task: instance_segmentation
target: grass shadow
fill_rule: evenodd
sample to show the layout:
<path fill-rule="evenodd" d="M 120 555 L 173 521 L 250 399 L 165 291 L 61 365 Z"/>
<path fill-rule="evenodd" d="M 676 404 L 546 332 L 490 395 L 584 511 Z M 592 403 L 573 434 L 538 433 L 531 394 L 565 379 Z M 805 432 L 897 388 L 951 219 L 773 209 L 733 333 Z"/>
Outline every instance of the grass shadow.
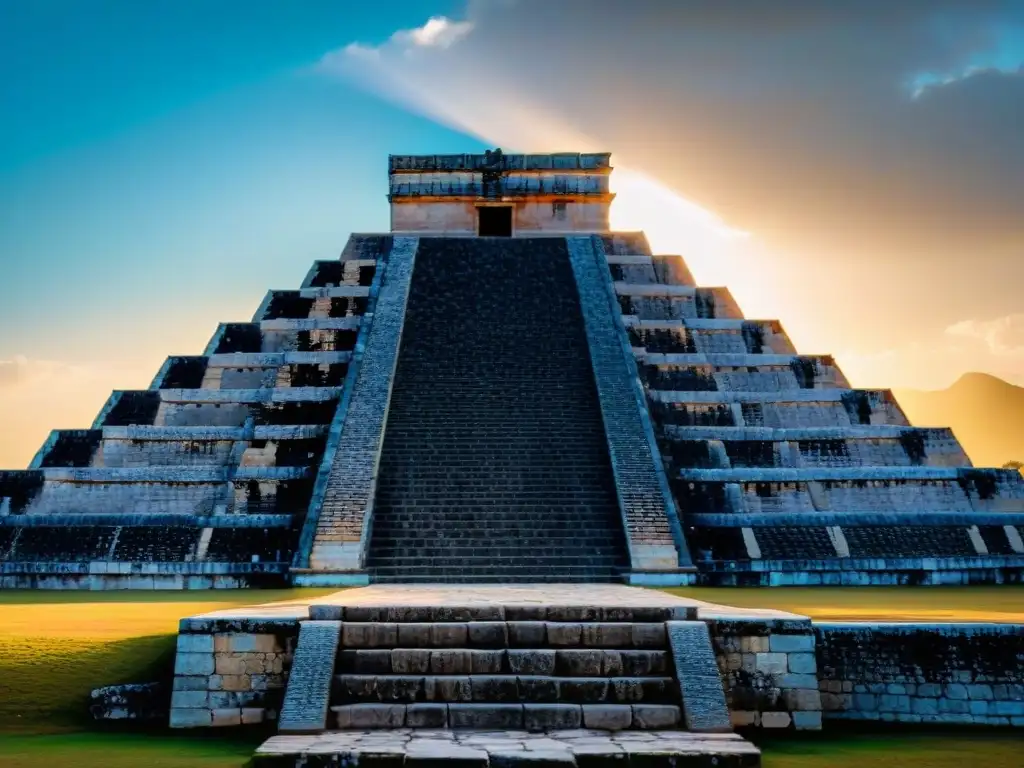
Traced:
<path fill-rule="evenodd" d="M 970 764 L 982 765 L 986 768 L 1019 768 L 1022 764 L 1021 756 L 1024 749 L 1024 733 L 1010 728 L 958 726 L 931 724 L 900 724 L 854 723 L 827 721 L 824 730 L 819 732 L 768 731 L 748 732 L 742 734 L 763 749 L 762 768 L 905 768 L 961 768 Z"/>
<path fill-rule="evenodd" d="M 129 682 L 170 681 L 173 673 L 175 635 L 155 635 L 116 640 L 69 637 L 9 637 L 5 639 L 4 653 L 0 654 L 0 733 L 12 731 L 42 733 L 64 729 L 94 726 L 88 711 L 90 690 L 101 686 Z"/>

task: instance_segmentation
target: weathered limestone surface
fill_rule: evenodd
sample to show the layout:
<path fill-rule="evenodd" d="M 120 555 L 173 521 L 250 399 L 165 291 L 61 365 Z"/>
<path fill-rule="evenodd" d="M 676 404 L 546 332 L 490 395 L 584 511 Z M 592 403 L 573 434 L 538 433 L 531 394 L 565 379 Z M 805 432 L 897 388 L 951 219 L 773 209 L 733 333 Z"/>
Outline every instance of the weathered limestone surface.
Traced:
<path fill-rule="evenodd" d="M 561 210 L 548 203 L 540 203 L 523 200 L 509 201 L 513 211 L 513 231 L 516 236 L 554 235 L 608 230 L 608 203 L 566 202 Z M 436 202 L 424 203 L 410 201 L 392 206 L 392 232 L 414 235 L 475 236 L 477 232 L 478 210 L 473 202 Z"/>
<path fill-rule="evenodd" d="M 649 425 L 644 422 L 647 412 L 635 378 L 629 368 L 632 357 L 620 336 L 616 317 L 612 312 L 603 257 L 597 253 L 592 238 L 568 237 L 570 259 L 576 278 L 605 426 L 634 571 L 671 571 L 689 563 L 672 498 L 662 473 L 661 464 Z"/>
<path fill-rule="evenodd" d="M 278 728 L 284 733 L 313 732 L 323 730 L 326 725 L 333 658 L 336 654 L 341 634 L 341 621 L 303 621 L 300 626 L 298 643 L 291 667 Z"/>
<path fill-rule="evenodd" d="M 720 676 L 712 647 L 707 625 L 700 621 L 683 622 L 673 621 L 666 624 L 667 633 L 673 656 L 676 677 L 679 684 L 687 730 L 698 732 L 730 732 L 732 727 Z"/>
<path fill-rule="evenodd" d="M 89 710 L 95 720 L 131 720 L 166 723 L 168 715 L 168 692 L 165 683 L 156 682 L 152 683 L 129 684 L 106 686 L 91 691 Z"/>
<path fill-rule="evenodd" d="M 991 516 L 1024 512 L 1024 482 L 1018 473 L 974 469 L 950 429 L 913 429 L 890 392 L 851 389 L 841 370 L 829 355 L 798 355 L 778 321 L 746 321 L 727 290 L 695 286 L 686 271 L 677 279 L 658 273 L 643 239 L 605 237 L 610 273 L 679 508 L 686 511 L 689 544 L 699 571 L 697 582 L 722 585 L 1003 583 L 1021 581 L 1024 565 L 1015 542 L 1022 539 L 1015 519 L 999 521 Z"/>
<path fill-rule="evenodd" d="M 371 514 L 374 485 L 392 380 L 399 348 L 407 298 L 418 242 L 417 238 L 395 238 L 356 379 L 337 450 L 334 455 L 322 507 L 316 520 L 316 533 L 309 554 L 300 553 L 301 561 L 315 571 L 355 571 L 362 568 L 368 522 Z"/>
<path fill-rule="evenodd" d="M 171 701 L 170 724 L 172 728 L 211 727 L 234 726 L 276 719 L 280 708 L 299 629 L 295 616 L 259 619 L 259 608 L 251 610 L 256 617 L 228 619 L 183 619 L 178 639 Z"/>
<path fill-rule="evenodd" d="M 396 233 L 474 236 L 478 229 L 478 205 L 500 205 L 511 209 L 514 235 L 525 235 L 607 231 L 610 200 L 614 197 L 609 191 L 609 155 L 578 154 L 542 155 L 508 155 L 490 153 L 484 155 L 432 156 L 392 156 L 389 180 L 389 200 L 391 204 L 391 230 Z"/>
<path fill-rule="evenodd" d="M 380 460 L 366 568 L 376 582 L 554 582 L 618 580 L 627 561 L 620 514 L 576 284 L 563 238 L 524 241 L 513 238 L 462 239 L 423 238 L 417 253 Z"/>
<path fill-rule="evenodd" d="M 821 623 L 814 626 L 817 644 L 818 681 L 824 718 L 829 719 L 1024 726 L 1024 626 L 991 624 L 865 624 Z"/>
<path fill-rule="evenodd" d="M 696 768 L 711 765 L 721 768 L 755 768 L 760 765 L 760 752 L 754 745 L 733 734 L 692 734 L 676 730 L 652 730 L 637 734 L 576 729 L 529 733 L 519 729 L 489 730 L 420 730 L 398 727 L 384 732 L 360 729 L 308 736 L 275 736 L 257 748 L 253 765 L 263 768 L 279 768 L 308 765 L 306 756 L 318 760 L 336 760 L 344 764 L 421 766 L 456 765 L 471 768 L 569 768 L 612 764 L 661 765 Z"/>
<path fill-rule="evenodd" d="M 700 616 L 707 623 L 732 722 L 735 727 L 810 730 L 821 729 L 821 698 L 816 688 L 818 678 L 815 654 L 815 637 L 810 620 L 801 616 L 774 611 L 739 611 L 719 606 L 701 610 Z"/>
<path fill-rule="evenodd" d="M 807 618 L 778 612 L 732 609 L 622 585 L 566 584 L 556 588 L 540 585 L 381 585 L 343 591 L 305 605 L 268 606 L 218 612 L 182 621 L 176 689 L 209 691 L 220 663 L 210 652 L 217 634 L 219 647 L 227 649 L 226 635 L 277 635 L 279 647 L 293 650 L 300 620 L 342 622 L 344 637 L 335 668 L 330 648 L 320 654 L 322 667 L 333 675 L 330 723 L 332 727 L 450 727 L 450 704 L 482 705 L 458 709 L 457 720 L 466 726 L 522 718 L 519 728 L 582 727 L 610 730 L 709 727 L 694 703 L 702 697 L 715 710 L 712 688 L 717 676 L 707 670 L 717 661 L 719 686 L 725 686 L 734 724 L 752 727 L 818 728 L 821 724 L 812 628 Z M 174 725 L 214 725 L 212 710 L 175 713 Z M 704 660 L 699 659 L 700 633 L 706 623 L 712 640 Z M 264 702 L 267 720 L 276 716 L 276 709 Z M 672 627 L 678 625 L 687 639 L 673 638 Z M 290 657 L 282 665 L 287 676 Z M 502 705 L 500 711 L 481 706 Z"/>
<path fill-rule="evenodd" d="M 251 323 L 221 323 L 202 355 L 168 357 L 146 390 L 114 391 L 89 430 L 54 430 L 35 457 L 30 470 L 0 473 L 0 588 L 95 589 L 188 589 L 233 588 L 283 583 L 295 549 L 291 530 L 304 518 L 332 419 L 345 386 L 346 374 L 388 237 L 352 237 L 369 257 L 349 265 L 337 260 L 316 263 L 305 291 L 270 291 Z"/>

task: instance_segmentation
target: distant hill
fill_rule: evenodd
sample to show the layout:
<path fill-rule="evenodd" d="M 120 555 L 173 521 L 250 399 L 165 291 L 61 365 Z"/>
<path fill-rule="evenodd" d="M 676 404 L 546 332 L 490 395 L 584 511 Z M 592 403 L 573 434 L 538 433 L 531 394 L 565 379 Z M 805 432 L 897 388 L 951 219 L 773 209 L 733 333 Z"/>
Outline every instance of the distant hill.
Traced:
<path fill-rule="evenodd" d="M 1024 387 L 1013 385 L 997 377 L 981 373 L 966 373 L 947 389 L 934 391 L 908 390 L 893 390 L 913 426 L 950 426 L 976 466 L 997 467 L 1011 460 L 1024 461 Z"/>

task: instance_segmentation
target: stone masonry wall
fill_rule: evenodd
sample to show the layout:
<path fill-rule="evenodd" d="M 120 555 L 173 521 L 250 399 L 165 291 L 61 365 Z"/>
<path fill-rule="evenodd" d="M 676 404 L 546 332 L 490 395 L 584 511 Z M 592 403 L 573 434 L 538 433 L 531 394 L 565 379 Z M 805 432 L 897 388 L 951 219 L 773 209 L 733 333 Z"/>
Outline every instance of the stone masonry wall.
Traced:
<path fill-rule="evenodd" d="M 196 618 L 182 620 L 178 640 L 171 702 L 170 725 L 174 728 L 234 726 L 259 723 L 278 718 L 298 633 L 298 621 L 293 619 L 268 621 L 250 620 L 227 621 Z"/>
<path fill-rule="evenodd" d="M 689 559 L 678 523 L 676 512 L 649 424 L 644 423 L 647 412 L 638 380 L 628 364 L 633 362 L 632 351 L 617 325 L 618 319 L 612 312 L 609 293 L 610 281 L 603 255 L 595 252 L 593 238 L 569 237 L 567 241 L 570 259 L 577 283 L 589 347 L 626 534 L 633 571 L 673 571 Z"/>
<path fill-rule="evenodd" d="M 707 621 L 734 726 L 779 729 L 817 730 L 821 728 L 822 717 L 815 651 L 815 637 L 810 620 L 802 618 L 754 620 L 746 619 L 706 618 L 702 616 Z"/>
<path fill-rule="evenodd" d="M 406 304 L 419 238 L 399 237 L 394 240 L 363 355 L 353 387 L 344 425 L 331 464 L 319 517 L 315 519 L 316 531 L 308 557 L 302 552 L 302 561 L 315 571 L 357 571 L 363 567 L 369 518 L 371 511 L 391 389 L 399 349 Z M 307 527 L 315 520 L 312 516 L 307 521 Z"/>
<path fill-rule="evenodd" d="M 968 624 L 848 624 L 815 624 L 822 708 L 826 719 L 1024 726 L 1024 625 Z"/>
<path fill-rule="evenodd" d="M 170 720 L 171 728 L 235 726 L 278 719 L 304 613 L 299 607 L 293 616 L 275 619 L 198 617 L 182 620 L 178 641 Z M 700 616 L 707 625 L 734 727 L 811 730 L 821 729 L 822 717 L 815 653 L 816 638 L 809 619 L 796 616 L 789 618 L 738 617 L 717 614 Z"/>

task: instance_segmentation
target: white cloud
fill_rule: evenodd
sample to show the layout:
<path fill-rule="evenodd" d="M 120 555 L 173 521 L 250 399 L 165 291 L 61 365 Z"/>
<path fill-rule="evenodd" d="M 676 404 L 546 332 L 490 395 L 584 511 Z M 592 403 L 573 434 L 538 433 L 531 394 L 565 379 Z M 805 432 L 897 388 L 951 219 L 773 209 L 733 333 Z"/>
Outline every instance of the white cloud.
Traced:
<path fill-rule="evenodd" d="M 469 35 L 475 27 L 470 3 L 470 18 L 461 21 L 435 16 L 418 28 L 394 32 L 386 43 L 372 48 L 356 41 L 323 56 L 318 68 L 321 73 L 343 78 L 375 94 L 447 126 L 508 150 L 532 152 L 577 151 L 607 151 L 606 147 L 569 120 L 538 103 L 536 90 L 510 80 L 507 74 L 481 58 L 473 40 L 465 47 L 446 56 L 419 56 L 412 62 L 409 57 L 422 49 L 446 49 Z M 683 197 L 651 176 L 616 162 L 611 184 L 617 196 L 612 205 L 612 223 L 619 230 L 643 229 L 657 251 L 685 254 L 697 261 L 697 272 L 701 272 L 701 260 L 714 264 L 748 234 L 731 226 L 713 212 Z"/>
<path fill-rule="evenodd" d="M 347 45 L 339 51 L 333 51 L 328 53 L 322 58 L 321 63 L 329 68 L 333 65 L 341 62 L 345 56 L 355 58 L 374 59 L 380 56 L 380 49 L 354 42 Z"/>
<path fill-rule="evenodd" d="M 435 16 L 419 27 L 395 31 L 383 44 L 376 46 L 369 45 L 359 42 L 352 42 L 341 48 L 327 53 L 321 58 L 318 68 L 322 71 L 335 74 L 345 74 L 348 64 L 375 62 L 379 64 L 383 57 L 406 56 L 420 49 L 447 49 L 468 35 L 475 28 L 472 20 L 456 21 L 443 16 Z"/>
<path fill-rule="evenodd" d="M 474 24 L 470 21 L 454 21 L 443 16 L 431 17 L 422 27 L 398 31 L 390 37 L 391 42 L 401 45 L 411 45 L 427 48 L 447 48 L 470 33 Z"/>
<path fill-rule="evenodd" d="M 1024 313 L 1017 313 L 990 320 L 964 320 L 949 326 L 945 331 L 948 336 L 982 341 L 990 353 L 995 355 L 1011 357 L 1024 356 Z"/>

